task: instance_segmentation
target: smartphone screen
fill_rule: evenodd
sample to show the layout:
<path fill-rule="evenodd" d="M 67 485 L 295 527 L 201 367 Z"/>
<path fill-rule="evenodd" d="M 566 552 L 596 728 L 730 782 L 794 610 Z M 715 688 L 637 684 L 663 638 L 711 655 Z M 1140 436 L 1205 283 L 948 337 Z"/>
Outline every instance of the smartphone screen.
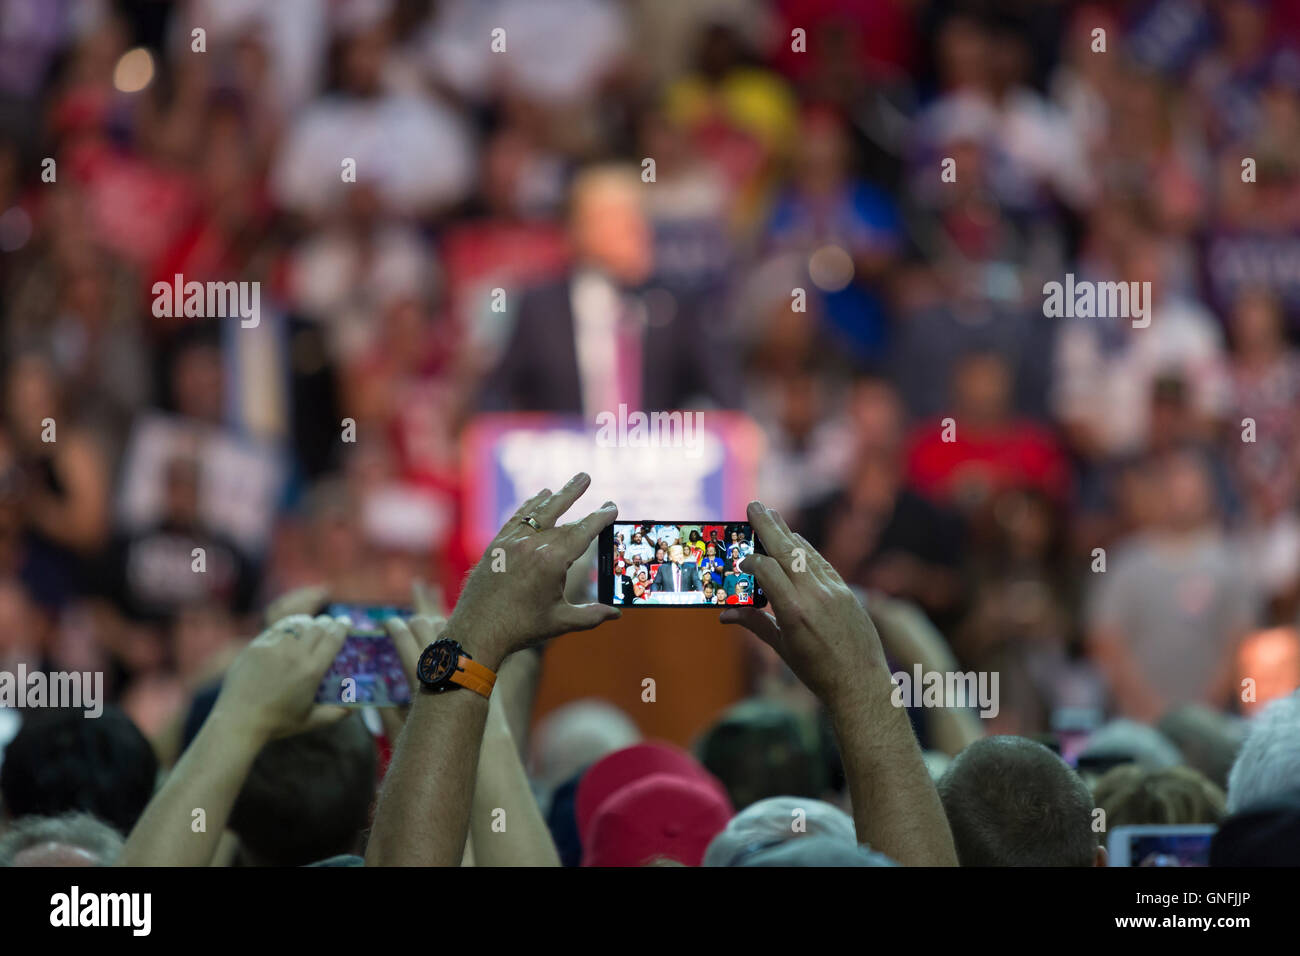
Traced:
<path fill-rule="evenodd" d="M 1110 766 L 1099 769 L 1096 760 L 1088 760 L 1080 767 L 1080 757 L 1085 751 L 1092 734 L 1103 722 L 1101 708 L 1083 705 L 1058 704 L 1050 713 L 1050 723 L 1057 746 L 1057 752 L 1068 765 L 1075 769 L 1102 772 Z M 1066 697 L 1070 689 L 1069 683 L 1064 683 L 1062 697 Z M 1066 675 L 1064 681 L 1069 681 L 1072 675 Z"/>
<path fill-rule="evenodd" d="M 740 569 L 740 562 L 751 553 L 763 550 L 748 522 L 643 520 L 617 522 L 601 534 L 598 564 L 600 601 L 620 607 L 684 607 L 741 605 L 764 606 L 767 601 L 752 575 Z"/>
<path fill-rule="evenodd" d="M 1116 827 L 1111 833 L 1107 848 L 1109 865 L 1124 867 L 1204 867 L 1209 865 L 1210 847 L 1216 827 L 1212 825 L 1137 825 Z"/>
<path fill-rule="evenodd" d="M 324 613 L 349 620 L 349 630 L 343 646 L 323 678 L 315 699 L 319 703 L 361 707 L 405 706 L 411 702 L 410 686 L 395 647 L 383 628 L 382 621 L 389 617 L 409 618 L 412 613 L 409 609 L 378 605 L 333 604 Z"/>

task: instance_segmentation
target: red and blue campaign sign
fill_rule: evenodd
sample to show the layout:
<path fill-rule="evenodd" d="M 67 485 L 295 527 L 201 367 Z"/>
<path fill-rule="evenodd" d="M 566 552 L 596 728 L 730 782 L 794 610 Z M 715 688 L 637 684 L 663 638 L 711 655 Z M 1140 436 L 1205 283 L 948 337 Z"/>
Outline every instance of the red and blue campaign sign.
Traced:
<path fill-rule="evenodd" d="M 604 413 L 595 424 L 578 416 L 531 413 L 480 414 L 465 431 L 462 449 L 466 547 L 473 554 L 481 551 L 523 500 L 545 487 L 557 489 L 574 474 L 583 470 L 592 476 L 592 485 L 573 512 L 591 511 L 606 500 L 616 501 L 624 518 L 743 520 L 747 503 L 755 497 L 757 467 L 765 438 L 751 418 L 738 412 L 710 411 L 629 413 L 623 405 L 617 412 Z"/>

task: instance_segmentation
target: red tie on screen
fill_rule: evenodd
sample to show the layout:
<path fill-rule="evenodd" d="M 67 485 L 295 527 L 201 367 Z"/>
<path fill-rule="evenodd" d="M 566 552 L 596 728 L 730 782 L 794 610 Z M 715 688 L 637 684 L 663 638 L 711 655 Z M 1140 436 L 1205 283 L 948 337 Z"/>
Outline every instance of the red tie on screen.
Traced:
<path fill-rule="evenodd" d="M 674 571 L 674 591 L 681 591 L 680 570 L 680 566 L 675 564 L 673 565 Z"/>

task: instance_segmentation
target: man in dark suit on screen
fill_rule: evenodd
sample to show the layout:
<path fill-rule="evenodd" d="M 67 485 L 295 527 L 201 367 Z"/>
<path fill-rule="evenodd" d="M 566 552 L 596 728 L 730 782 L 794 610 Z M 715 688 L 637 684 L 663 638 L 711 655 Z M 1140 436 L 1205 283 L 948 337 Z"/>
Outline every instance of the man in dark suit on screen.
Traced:
<path fill-rule="evenodd" d="M 684 563 L 685 555 L 684 548 L 679 544 L 670 545 L 668 553 L 669 560 L 659 566 L 651 590 L 657 592 L 682 592 L 699 591 L 701 587 L 696 565 L 692 563 Z"/>

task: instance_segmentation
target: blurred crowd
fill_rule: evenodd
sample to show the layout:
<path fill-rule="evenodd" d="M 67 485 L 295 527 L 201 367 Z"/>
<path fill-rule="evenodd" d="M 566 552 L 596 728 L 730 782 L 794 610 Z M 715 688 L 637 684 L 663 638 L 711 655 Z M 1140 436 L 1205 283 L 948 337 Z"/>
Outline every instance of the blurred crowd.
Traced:
<path fill-rule="evenodd" d="M 469 564 L 460 435 L 485 409 L 595 414 L 618 405 L 746 411 L 764 434 L 758 489 L 857 588 L 914 602 L 940 628 L 962 668 L 1001 673 L 1001 710 L 985 729 L 1019 734 L 1088 732 L 1113 715 L 1150 723 L 1188 705 L 1239 716 L 1300 682 L 1300 7 L 1257 0 L 957 3 L 893 0 L 0 0 L 0 313 L 3 317 L 3 425 L 0 429 L 0 664 L 107 672 L 109 695 L 150 735 L 183 714 L 195 689 L 223 670 L 269 597 L 322 581 L 338 600 L 404 603 L 412 577 L 428 577 L 453 597 Z M 1045 316 L 1043 285 L 1066 278 L 1151 283 L 1151 322 Z M 174 278 L 261 283 L 261 321 L 158 316 L 152 289 Z"/>

